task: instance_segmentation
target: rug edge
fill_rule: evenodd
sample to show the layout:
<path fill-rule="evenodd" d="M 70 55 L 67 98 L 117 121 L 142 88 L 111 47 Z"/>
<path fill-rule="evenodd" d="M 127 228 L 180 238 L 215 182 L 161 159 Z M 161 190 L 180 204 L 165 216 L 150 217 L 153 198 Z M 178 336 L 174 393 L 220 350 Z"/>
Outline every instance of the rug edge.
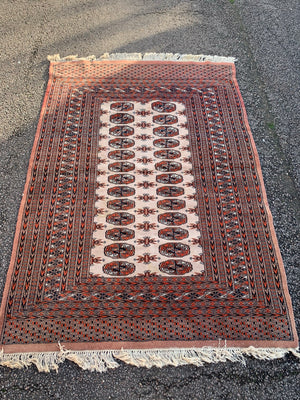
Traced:
<path fill-rule="evenodd" d="M 48 55 L 47 59 L 51 62 L 81 61 L 112 61 L 116 60 L 145 61 L 172 61 L 195 62 L 203 62 L 228 63 L 233 63 L 238 60 L 234 57 L 229 57 L 214 55 L 205 55 L 201 54 L 197 55 L 191 54 L 169 53 L 105 53 L 98 57 L 92 55 L 85 57 L 78 57 L 78 55 L 69 55 L 65 57 L 61 58 L 59 54 Z"/>
<path fill-rule="evenodd" d="M 299 346 L 299 341 L 296 324 L 292 300 L 289 289 L 286 271 L 281 252 L 279 245 L 277 236 L 274 224 L 273 217 L 269 204 L 263 175 L 259 156 L 255 141 L 250 126 L 246 109 L 236 76 L 236 68 L 234 64 L 232 68 L 233 76 L 233 81 L 239 97 L 246 127 L 249 134 L 258 174 L 260 185 L 261 186 L 263 202 L 265 206 L 269 225 L 274 246 L 278 261 L 280 272 L 281 280 L 285 297 L 287 304 L 290 320 L 291 327 L 293 334 L 293 340 L 297 347 Z"/>
<path fill-rule="evenodd" d="M 150 367 L 178 366 L 189 365 L 202 366 L 206 364 L 230 361 L 233 362 L 239 362 L 246 366 L 247 357 L 253 357 L 260 360 L 273 360 L 283 358 L 289 353 L 300 359 L 300 354 L 299 349 L 287 348 L 288 349 L 276 348 L 256 348 L 252 346 L 245 348 L 229 348 L 225 347 L 215 348 L 211 347 L 178 349 L 127 350 L 110 350 L 70 351 L 59 345 L 60 350 L 55 352 L 33 353 L 3 353 L 3 349 L 0 355 L 0 365 L 8 367 L 12 369 L 20 369 L 35 365 L 39 372 L 49 372 L 53 370 L 58 371 L 60 364 L 67 360 L 71 361 L 78 365 L 81 369 L 90 371 L 103 372 L 120 366 L 117 360 L 137 367 L 152 368 Z"/>

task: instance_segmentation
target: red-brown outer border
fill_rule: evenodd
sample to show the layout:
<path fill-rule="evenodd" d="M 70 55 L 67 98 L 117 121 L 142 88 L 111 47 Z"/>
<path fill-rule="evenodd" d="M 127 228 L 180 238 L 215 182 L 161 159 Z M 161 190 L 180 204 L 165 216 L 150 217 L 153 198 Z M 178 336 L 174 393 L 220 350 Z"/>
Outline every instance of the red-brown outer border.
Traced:
<path fill-rule="evenodd" d="M 297 348 L 298 344 L 298 340 L 291 300 L 288 290 L 286 275 L 276 236 L 271 213 L 268 203 L 258 154 L 250 128 L 243 100 L 239 88 L 236 77 L 236 69 L 232 63 L 233 79 L 241 104 L 245 124 L 250 137 L 263 197 L 263 202 L 267 211 L 269 225 L 276 254 L 278 260 L 285 298 L 287 303 L 291 326 L 294 337 L 293 341 L 279 341 L 267 340 L 251 341 L 245 340 L 241 341 L 237 340 L 191 341 L 169 341 L 163 342 L 159 341 L 131 342 L 111 342 L 91 343 L 87 342 L 77 343 L 61 343 L 66 349 L 75 351 L 88 350 L 107 350 L 130 349 L 162 349 L 187 348 L 200 348 L 204 346 L 236 348 L 246 348 L 253 345 L 258 348 Z M 26 202 L 26 196 L 23 196 L 19 211 L 11 259 L 7 275 L 0 312 L 0 332 L 3 326 L 7 299 L 9 292 L 11 279 L 13 272 L 22 220 L 23 213 Z M 24 193 L 27 192 L 32 171 L 32 166 L 39 137 L 53 76 L 53 66 L 58 62 L 50 63 L 49 74 L 49 79 L 41 111 L 29 164 Z M 5 345 L 3 349 L 5 353 L 17 353 L 40 352 L 59 351 L 58 344 L 55 343 L 51 344 Z M 130 60 L 125 62 L 134 64 L 137 63 L 143 64 L 153 62 L 151 61 L 136 61 Z M 106 63 L 121 63 L 124 61 L 118 60 L 116 61 L 93 61 L 93 63 L 97 62 Z M 171 64 L 175 62 L 171 61 L 157 61 L 157 63 L 164 63 Z M 88 63 L 91 61 L 69 61 L 72 62 Z M 198 64 L 195 62 L 188 62 L 182 61 L 182 63 L 189 64 Z M 201 64 L 214 64 L 213 62 L 207 61 Z M 228 65 L 228 63 L 217 63 L 220 65 Z"/>

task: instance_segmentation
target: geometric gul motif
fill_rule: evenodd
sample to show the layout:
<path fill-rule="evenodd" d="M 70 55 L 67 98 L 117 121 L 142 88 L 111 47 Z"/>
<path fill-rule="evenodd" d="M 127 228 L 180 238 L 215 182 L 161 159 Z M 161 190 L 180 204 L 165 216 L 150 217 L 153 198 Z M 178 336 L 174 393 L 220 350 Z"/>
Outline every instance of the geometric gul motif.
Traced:
<path fill-rule="evenodd" d="M 101 125 L 99 138 L 97 182 L 95 210 L 91 273 L 102 277 L 120 277 L 150 274 L 165 276 L 187 276 L 202 273 L 204 269 L 200 240 L 199 221 L 187 123 L 184 105 L 180 103 L 155 100 L 146 103 L 118 101 L 104 102 L 101 106 Z"/>

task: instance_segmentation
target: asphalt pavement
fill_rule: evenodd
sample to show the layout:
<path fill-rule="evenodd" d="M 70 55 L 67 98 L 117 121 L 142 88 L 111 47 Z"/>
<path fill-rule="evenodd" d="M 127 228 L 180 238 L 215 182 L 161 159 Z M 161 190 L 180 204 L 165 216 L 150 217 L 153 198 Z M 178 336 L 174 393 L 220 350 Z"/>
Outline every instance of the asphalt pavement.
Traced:
<path fill-rule="evenodd" d="M 249 121 L 259 154 L 269 202 L 286 270 L 289 289 L 292 299 L 298 332 L 300 325 L 299 217 L 300 155 L 298 142 L 299 118 L 299 22 L 300 6 L 298 0 L 157 0 L 2 0 L 0 7 L 0 266 L 0 296 L 3 290 L 11 252 L 17 216 L 41 105 L 48 78 L 47 54 L 60 53 L 62 57 L 71 54 L 99 56 L 106 52 L 166 52 L 233 56 L 237 58 L 237 77 L 248 114 Z M 0 366 L 0 399 L 66 399 L 183 400 L 254 399 L 299 400 L 300 364 L 292 355 L 283 359 L 272 361 L 260 361 L 248 358 L 246 365 L 228 362 L 200 367 L 191 366 L 144 369 L 122 364 L 120 368 L 101 374 L 84 371 L 70 361 L 63 364 L 57 373 L 38 373 L 34 366 L 23 370 L 11 370 Z"/>

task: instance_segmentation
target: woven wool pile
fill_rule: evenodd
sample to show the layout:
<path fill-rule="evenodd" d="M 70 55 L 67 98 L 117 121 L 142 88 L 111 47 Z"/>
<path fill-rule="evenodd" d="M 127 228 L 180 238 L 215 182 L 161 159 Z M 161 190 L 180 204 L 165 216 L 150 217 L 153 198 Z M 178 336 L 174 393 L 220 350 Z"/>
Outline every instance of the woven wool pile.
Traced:
<path fill-rule="evenodd" d="M 54 369 L 67 358 L 86 369 L 101 371 L 118 366 L 117 359 L 139 366 L 197 364 L 229 360 L 242 362 L 245 354 L 267 359 L 282 357 L 291 350 L 296 356 L 298 342 L 286 279 L 263 183 L 260 165 L 235 75 L 234 58 L 163 54 L 117 54 L 97 59 L 51 58 L 48 84 L 30 162 L 1 310 L 1 338 L 3 350 L 0 363 L 14 368 L 34 364 L 42 371 Z"/>

